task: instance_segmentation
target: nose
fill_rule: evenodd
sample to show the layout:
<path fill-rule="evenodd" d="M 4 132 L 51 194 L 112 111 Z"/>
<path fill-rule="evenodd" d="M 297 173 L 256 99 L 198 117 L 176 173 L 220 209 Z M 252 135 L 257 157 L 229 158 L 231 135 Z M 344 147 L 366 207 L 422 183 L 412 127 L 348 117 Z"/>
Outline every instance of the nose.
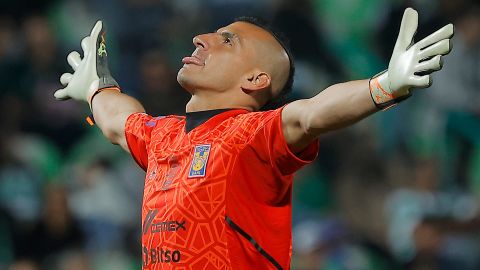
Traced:
<path fill-rule="evenodd" d="M 193 43 L 195 46 L 195 47 L 206 50 L 207 48 L 208 50 L 207 34 L 201 34 L 203 35 L 198 35 L 193 38 Z"/>

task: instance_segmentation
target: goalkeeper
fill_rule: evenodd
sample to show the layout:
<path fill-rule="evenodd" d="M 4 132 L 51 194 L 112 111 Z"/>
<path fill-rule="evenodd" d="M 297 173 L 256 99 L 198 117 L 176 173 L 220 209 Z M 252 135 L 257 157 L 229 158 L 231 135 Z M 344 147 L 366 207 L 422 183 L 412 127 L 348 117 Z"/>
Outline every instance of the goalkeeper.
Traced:
<path fill-rule="evenodd" d="M 67 60 L 75 72 L 61 75 L 60 81 L 66 87 L 55 92 L 55 97 L 60 100 L 71 98 L 89 103 L 95 122 L 109 140 L 125 149 L 146 172 L 142 213 L 142 241 L 143 269 L 289 269 L 291 254 L 291 198 L 293 173 L 316 158 L 318 147 L 318 137 L 323 133 L 350 125 L 380 110 L 385 110 L 410 97 L 414 88 L 428 88 L 432 82 L 430 73 L 442 69 L 442 56 L 451 51 L 450 40 L 453 34 L 453 25 L 449 24 L 416 43 L 413 39 L 418 25 L 418 13 L 410 8 L 405 10 L 396 44 L 387 70 L 367 80 L 352 81 L 331 86 L 312 98 L 295 101 L 274 110 L 259 111 L 263 107 L 289 91 L 292 87 L 294 68 L 293 60 L 283 41 L 266 25 L 252 18 L 243 18 L 214 32 L 196 36 L 193 40 L 195 49 L 192 55 L 182 59 L 183 65 L 176 77 L 180 85 L 192 95 L 186 106 L 186 116 L 149 116 L 138 101 L 122 92 L 108 70 L 107 61 L 108 55 L 102 23 L 98 21 L 89 36 L 82 40 L 83 59 L 78 52 L 69 53 Z"/>

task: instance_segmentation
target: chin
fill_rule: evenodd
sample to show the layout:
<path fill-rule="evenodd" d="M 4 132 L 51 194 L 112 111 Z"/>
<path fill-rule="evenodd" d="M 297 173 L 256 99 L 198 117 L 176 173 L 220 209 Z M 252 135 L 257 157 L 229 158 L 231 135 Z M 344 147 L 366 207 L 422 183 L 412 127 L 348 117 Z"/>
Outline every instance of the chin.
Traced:
<path fill-rule="evenodd" d="M 184 73 L 186 73 L 184 68 L 181 68 L 178 73 L 177 76 L 177 81 L 180 85 L 183 88 L 187 91 L 191 93 L 193 92 L 194 86 L 193 86 L 191 78 Z"/>

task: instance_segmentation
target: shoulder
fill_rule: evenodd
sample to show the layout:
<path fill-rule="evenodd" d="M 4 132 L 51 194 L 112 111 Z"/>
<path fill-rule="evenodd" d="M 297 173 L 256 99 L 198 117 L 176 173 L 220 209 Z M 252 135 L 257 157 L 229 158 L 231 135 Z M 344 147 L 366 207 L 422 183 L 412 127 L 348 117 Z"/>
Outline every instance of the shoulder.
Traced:
<path fill-rule="evenodd" d="M 271 130 L 275 125 L 276 119 L 280 119 L 281 111 L 279 108 L 278 110 L 252 112 L 241 114 L 231 118 L 226 126 L 225 130 L 222 131 L 224 137 L 230 137 L 234 138 L 235 143 L 243 144 L 246 143 L 252 139 L 260 132 L 264 129 Z"/>
<path fill-rule="evenodd" d="M 152 116 L 148 114 L 144 113 L 132 113 L 127 119 L 127 126 L 133 126 L 149 128 L 155 128 L 168 125 L 179 123 L 185 120 L 185 117 L 181 116 L 174 115 L 160 116 Z"/>
<path fill-rule="evenodd" d="M 265 111 L 261 111 L 251 112 L 244 114 L 238 115 L 234 120 L 237 124 L 261 126 L 271 121 L 276 117 L 280 116 L 281 112 L 281 107 L 280 109 Z"/>
<path fill-rule="evenodd" d="M 154 135 L 161 135 L 175 131 L 181 130 L 185 123 L 185 117 L 175 115 L 161 116 L 152 116 L 145 113 L 135 113 L 130 115 L 127 119 L 125 126 L 125 130 L 126 134 L 130 133 L 140 137 L 144 137 L 144 139 L 150 139 Z"/>

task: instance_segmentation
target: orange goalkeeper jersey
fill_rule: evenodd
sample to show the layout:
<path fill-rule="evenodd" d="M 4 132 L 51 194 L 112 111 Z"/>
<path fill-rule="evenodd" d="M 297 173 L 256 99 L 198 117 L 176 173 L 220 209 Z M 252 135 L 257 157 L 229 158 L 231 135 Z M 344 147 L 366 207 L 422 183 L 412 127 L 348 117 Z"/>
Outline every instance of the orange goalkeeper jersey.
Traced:
<path fill-rule="evenodd" d="M 143 269 L 192 269 L 196 270 L 237 269 L 289 269 L 291 254 L 291 198 L 293 173 L 317 157 L 318 142 L 313 143 L 297 156 L 290 152 L 283 136 L 281 121 L 281 109 L 264 112 L 249 112 L 245 110 L 233 109 L 218 113 L 188 132 L 186 128 L 186 118 L 178 116 L 153 117 L 142 113 L 132 114 L 127 120 L 125 132 L 130 152 L 139 165 L 146 171 L 142 212 L 142 239 Z"/>

